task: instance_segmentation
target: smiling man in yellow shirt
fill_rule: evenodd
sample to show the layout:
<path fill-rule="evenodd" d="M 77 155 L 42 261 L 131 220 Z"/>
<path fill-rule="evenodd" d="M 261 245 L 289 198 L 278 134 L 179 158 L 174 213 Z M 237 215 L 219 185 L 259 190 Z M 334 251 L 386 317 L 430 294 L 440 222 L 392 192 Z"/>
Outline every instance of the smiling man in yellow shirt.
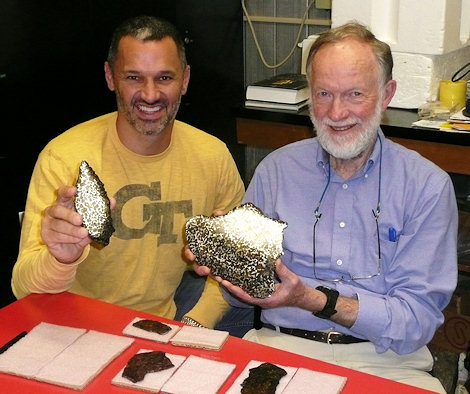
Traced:
<path fill-rule="evenodd" d="M 12 289 L 18 298 L 33 292 L 42 293 L 72 292 L 173 319 L 176 312 L 174 295 L 188 266 L 182 255 L 184 240 L 184 225 L 188 218 L 197 215 L 211 215 L 218 211 L 227 211 L 240 203 L 244 193 L 244 188 L 235 164 L 225 144 L 213 136 L 175 119 L 182 97 L 187 91 L 190 73 L 186 60 L 183 41 L 172 24 L 156 18 L 143 16 L 126 21 L 114 32 L 105 69 L 105 76 L 109 89 L 116 93 L 118 112 L 101 116 L 76 126 L 50 141 L 40 154 L 31 179 L 22 229 L 19 256 L 13 270 Z M 107 247 L 99 247 L 92 242 L 87 231 L 82 225 L 83 218 L 72 208 L 79 165 L 85 159 L 101 179 L 112 202 L 112 217 L 115 230 Z M 203 326 L 213 327 L 230 307 L 221 294 L 218 283 L 208 279 L 200 300 L 187 316 Z"/>

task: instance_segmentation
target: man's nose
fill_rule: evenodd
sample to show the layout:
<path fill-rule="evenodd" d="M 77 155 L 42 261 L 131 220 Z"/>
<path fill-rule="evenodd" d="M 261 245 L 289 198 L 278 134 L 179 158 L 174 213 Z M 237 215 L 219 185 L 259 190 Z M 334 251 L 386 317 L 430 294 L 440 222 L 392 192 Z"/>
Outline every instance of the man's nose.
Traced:
<path fill-rule="evenodd" d="M 149 103 L 151 103 L 158 100 L 160 96 L 160 87 L 158 83 L 158 82 L 151 80 L 153 81 L 146 81 L 142 89 L 141 94 L 142 99 Z"/>
<path fill-rule="evenodd" d="M 346 118 L 348 115 L 348 110 L 346 104 L 342 98 L 340 97 L 334 97 L 331 103 L 328 113 L 329 118 L 334 121 L 340 120 Z"/>

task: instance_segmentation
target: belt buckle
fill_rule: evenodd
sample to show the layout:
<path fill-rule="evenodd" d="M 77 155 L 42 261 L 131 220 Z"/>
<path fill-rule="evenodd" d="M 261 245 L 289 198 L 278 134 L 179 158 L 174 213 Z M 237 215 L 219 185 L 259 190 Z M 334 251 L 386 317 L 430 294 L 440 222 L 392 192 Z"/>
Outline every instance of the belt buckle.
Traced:
<path fill-rule="evenodd" d="M 327 344 L 332 344 L 331 339 L 332 341 L 331 336 L 335 334 L 340 335 L 342 335 L 342 333 L 334 331 L 329 331 L 327 334 Z"/>

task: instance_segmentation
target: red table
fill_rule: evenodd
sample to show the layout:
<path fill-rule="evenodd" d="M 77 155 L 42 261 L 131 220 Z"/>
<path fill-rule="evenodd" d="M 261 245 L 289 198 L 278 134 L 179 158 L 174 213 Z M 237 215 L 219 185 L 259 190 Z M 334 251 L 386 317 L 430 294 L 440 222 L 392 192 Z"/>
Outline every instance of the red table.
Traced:
<path fill-rule="evenodd" d="M 223 387 L 221 393 L 228 389 L 250 360 L 266 361 L 286 366 L 301 367 L 347 377 L 347 382 L 342 393 L 394 393 L 424 393 L 428 391 L 320 361 L 247 341 L 234 337 L 230 337 L 220 351 L 210 351 L 176 346 L 169 344 L 161 344 L 151 341 L 136 338 L 135 342 L 101 372 L 82 392 L 89 393 L 125 393 L 134 392 L 138 394 L 143 392 L 111 385 L 111 380 L 126 364 L 128 359 L 141 348 L 159 350 L 175 354 L 188 355 L 192 354 L 214 360 L 233 363 L 238 365 Z M 29 331 L 40 322 L 45 322 L 62 325 L 90 329 L 118 335 L 122 335 L 123 328 L 135 317 L 156 318 L 152 315 L 66 292 L 57 295 L 45 294 L 33 294 L 0 309 L 0 347 L 22 331 Z M 0 392 L 5 393 L 77 393 L 77 391 L 45 383 L 0 373 Z M 162 319 L 161 321 L 182 325 L 178 322 Z"/>

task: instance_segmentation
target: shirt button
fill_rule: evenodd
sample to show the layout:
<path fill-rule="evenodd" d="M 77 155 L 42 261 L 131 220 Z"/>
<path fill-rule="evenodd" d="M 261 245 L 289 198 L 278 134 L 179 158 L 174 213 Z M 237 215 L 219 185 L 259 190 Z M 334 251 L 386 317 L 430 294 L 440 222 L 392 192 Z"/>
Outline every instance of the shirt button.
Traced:
<path fill-rule="evenodd" d="M 340 222 L 339 225 L 342 229 L 343 228 L 345 227 L 345 222 Z"/>
<path fill-rule="evenodd" d="M 365 174 L 364 177 L 367 178 L 368 178 L 368 174 Z"/>
<path fill-rule="evenodd" d="M 342 261 L 341 259 L 338 259 L 336 262 L 337 265 L 340 266 L 341 266 L 343 262 Z"/>
<path fill-rule="evenodd" d="M 347 189 L 348 188 L 348 184 L 343 184 L 342 187 L 343 189 Z"/>

